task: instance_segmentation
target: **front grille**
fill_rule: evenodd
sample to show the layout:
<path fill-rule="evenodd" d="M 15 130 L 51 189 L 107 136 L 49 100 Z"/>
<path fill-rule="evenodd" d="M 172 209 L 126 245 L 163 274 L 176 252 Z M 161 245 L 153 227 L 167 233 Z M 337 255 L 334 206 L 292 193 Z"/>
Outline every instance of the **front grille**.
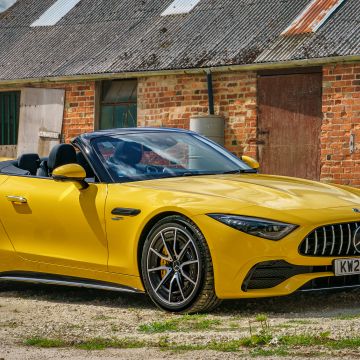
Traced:
<path fill-rule="evenodd" d="M 347 275 L 345 276 L 332 276 L 314 279 L 310 281 L 301 287 L 298 291 L 306 291 L 339 289 L 354 288 L 360 287 L 360 275 Z"/>
<path fill-rule="evenodd" d="M 355 248 L 353 239 L 356 231 L 360 223 L 343 223 L 341 224 L 327 225 L 316 229 L 307 236 L 302 242 L 299 248 L 300 254 L 307 256 L 322 256 L 326 257 L 343 256 L 360 256 L 360 252 Z"/>
<path fill-rule="evenodd" d="M 242 288 L 243 291 L 246 291 L 254 289 L 268 289 L 274 287 L 278 285 L 284 281 L 296 275 L 300 274 L 331 271 L 332 267 L 330 266 L 303 266 L 293 265 L 286 262 L 286 261 L 279 260 L 277 261 L 270 261 L 259 263 L 250 270 L 243 283 Z"/>

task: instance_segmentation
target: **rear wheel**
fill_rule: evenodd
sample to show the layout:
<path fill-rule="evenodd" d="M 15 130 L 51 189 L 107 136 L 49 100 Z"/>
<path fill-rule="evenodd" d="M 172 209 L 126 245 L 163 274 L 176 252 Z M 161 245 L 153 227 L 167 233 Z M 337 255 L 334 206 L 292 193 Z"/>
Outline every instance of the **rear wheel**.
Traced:
<path fill-rule="evenodd" d="M 145 241 L 142 254 L 141 267 L 144 285 L 149 295 L 155 304 L 164 310 L 183 313 L 192 313 L 213 310 L 220 302 L 214 291 L 214 281 L 212 264 L 209 250 L 204 236 L 193 222 L 181 216 L 169 216 L 159 221 L 151 230 Z"/>

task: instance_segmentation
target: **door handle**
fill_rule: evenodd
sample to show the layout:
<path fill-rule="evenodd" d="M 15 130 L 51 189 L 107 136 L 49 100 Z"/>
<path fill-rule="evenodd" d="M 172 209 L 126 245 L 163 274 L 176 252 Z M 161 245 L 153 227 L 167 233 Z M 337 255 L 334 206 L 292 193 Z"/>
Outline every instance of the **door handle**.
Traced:
<path fill-rule="evenodd" d="M 112 215 L 125 216 L 135 216 L 141 213 L 141 211 L 140 209 L 126 208 L 114 208 L 111 213 Z"/>
<path fill-rule="evenodd" d="M 18 203 L 23 204 L 27 203 L 27 199 L 25 197 L 17 196 L 6 196 L 7 200 L 13 203 Z"/>

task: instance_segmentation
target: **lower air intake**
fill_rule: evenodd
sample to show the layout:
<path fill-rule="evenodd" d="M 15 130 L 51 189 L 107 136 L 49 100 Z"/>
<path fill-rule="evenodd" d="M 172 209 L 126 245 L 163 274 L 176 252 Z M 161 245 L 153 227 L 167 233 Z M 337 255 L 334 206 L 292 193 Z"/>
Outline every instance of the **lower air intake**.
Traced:
<path fill-rule="evenodd" d="M 243 291 L 246 291 L 254 289 L 268 289 L 276 286 L 280 284 L 286 280 L 296 275 L 317 272 L 323 272 L 332 271 L 332 266 L 299 266 L 290 264 L 285 261 L 278 261 L 270 261 L 259 263 L 251 269 L 243 283 L 242 288 Z"/>

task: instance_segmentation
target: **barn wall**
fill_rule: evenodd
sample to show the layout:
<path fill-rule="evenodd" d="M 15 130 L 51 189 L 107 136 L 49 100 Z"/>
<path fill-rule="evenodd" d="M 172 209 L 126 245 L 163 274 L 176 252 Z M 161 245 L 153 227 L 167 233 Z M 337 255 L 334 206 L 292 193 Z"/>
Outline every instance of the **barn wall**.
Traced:
<path fill-rule="evenodd" d="M 202 115 L 208 113 L 208 101 L 206 77 L 205 75 L 180 75 L 140 78 L 138 85 L 138 126 L 158 126 L 182 128 L 189 128 L 189 122 L 191 115 Z M 223 116 L 226 122 L 225 133 L 225 146 L 231 151 L 238 155 L 245 154 L 252 156 L 256 156 L 255 138 L 256 134 L 256 74 L 252 72 L 234 72 L 223 74 L 214 74 L 213 79 L 215 113 Z"/>
<path fill-rule="evenodd" d="M 360 187 L 360 63 L 327 66 L 323 67 L 323 121 L 321 137 L 321 180 Z M 138 126 L 144 126 L 188 128 L 190 116 L 207 114 L 208 104 L 206 75 L 181 75 L 146 77 L 138 79 Z M 238 155 L 244 154 L 256 157 L 257 93 L 257 77 L 255 72 L 231 72 L 213 75 L 215 112 L 225 118 L 225 147 Z M 66 142 L 81 133 L 92 131 L 95 127 L 95 93 L 96 83 L 92 81 L 27 85 L 32 86 L 65 89 L 66 93 L 65 98 L 63 136 Z M 351 154 L 349 144 L 351 134 L 355 136 L 355 151 Z M 13 89 L 19 90 L 20 86 Z"/>
<path fill-rule="evenodd" d="M 323 122 L 321 140 L 321 180 L 360 187 L 360 64 L 341 65 L 329 66 L 323 67 Z M 351 153 L 349 143 L 351 134 L 355 135 L 355 148 L 353 153 Z"/>

